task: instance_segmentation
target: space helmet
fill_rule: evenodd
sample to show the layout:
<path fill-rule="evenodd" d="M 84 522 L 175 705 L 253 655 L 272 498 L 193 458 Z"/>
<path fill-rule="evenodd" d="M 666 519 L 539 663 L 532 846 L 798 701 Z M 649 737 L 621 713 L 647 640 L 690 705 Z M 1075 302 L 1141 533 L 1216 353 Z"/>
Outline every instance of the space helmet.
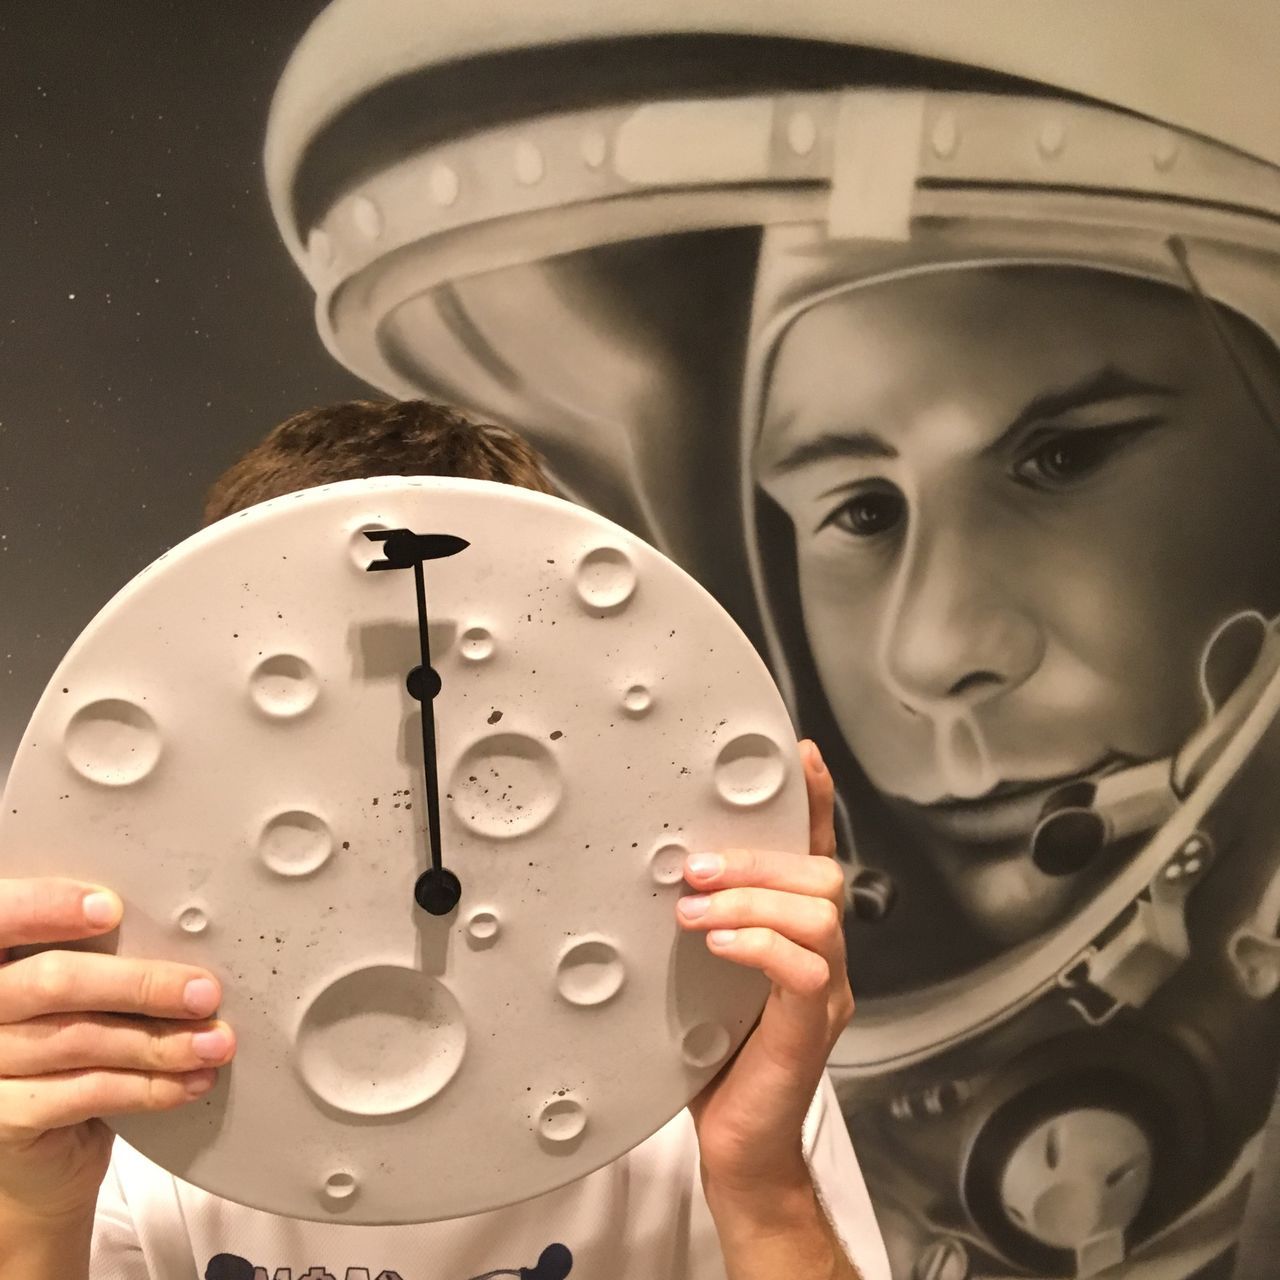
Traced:
<path fill-rule="evenodd" d="M 396 396 L 434 395 L 519 427 L 540 446 L 562 491 L 638 532 L 709 586 L 766 653 L 800 730 L 819 739 L 839 786 L 850 902 L 849 955 L 859 1009 L 830 1060 L 896 1265 L 904 1274 L 1089 1276 L 1123 1264 L 1126 1276 L 1188 1277 L 1230 1246 L 1280 1062 L 1273 1003 L 1280 973 L 1280 799 L 1271 796 L 1280 747 L 1280 636 L 1272 619 L 1251 613 L 1224 619 L 1200 663 L 1205 722 L 1177 754 L 1098 794 L 1058 796 L 1027 853 L 1047 860 L 1123 845 L 1089 893 L 1034 937 L 990 954 L 951 949 L 920 904 L 930 868 L 908 848 L 875 849 L 876 799 L 823 704 L 788 583 L 787 547 L 759 503 L 750 465 L 773 358 L 790 326 L 820 302 L 872 284 L 996 265 L 1071 267 L 1160 283 L 1188 294 L 1270 430 L 1269 408 L 1233 348 L 1228 313 L 1280 344 L 1280 151 L 1266 122 L 1280 117 L 1280 89 L 1258 50 L 1276 39 L 1264 5 L 1240 6 L 1212 41 L 1126 6 L 1081 34 L 1071 6 L 657 0 L 604 10 L 580 0 L 418 6 L 403 0 L 336 0 L 295 50 L 273 101 L 266 145 L 267 184 L 280 235 L 316 293 L 316 328 L 336 360 Z"/>

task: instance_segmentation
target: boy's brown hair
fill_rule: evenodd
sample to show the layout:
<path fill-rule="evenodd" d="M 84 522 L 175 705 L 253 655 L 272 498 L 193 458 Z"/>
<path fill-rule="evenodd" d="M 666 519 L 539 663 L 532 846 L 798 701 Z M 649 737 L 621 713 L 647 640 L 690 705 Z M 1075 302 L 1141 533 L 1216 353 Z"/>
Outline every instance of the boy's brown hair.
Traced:
<path fill-rule="evenodd" d="M 424 400 L 388 401 L 355 400 L 306 410 L 281 423 L 214 481 L 205 499 L 203 518 L 206 525 L 260 502 L 304 489 L 337 481 L 383 475 L 435 475 L 503 482 L 547 493 L 555 493 L 538 454 L 514 432 L 498 425 L 477 422 L 452 408 Z"/>

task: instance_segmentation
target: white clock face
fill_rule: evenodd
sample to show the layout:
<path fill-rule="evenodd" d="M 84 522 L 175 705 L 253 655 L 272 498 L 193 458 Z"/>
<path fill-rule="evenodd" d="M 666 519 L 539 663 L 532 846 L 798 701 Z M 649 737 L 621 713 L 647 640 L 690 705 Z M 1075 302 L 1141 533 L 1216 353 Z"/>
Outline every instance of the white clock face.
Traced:
<path fill-rule="evenodd" d="M 763 975 L 709 954 L 702 934 L 683 933 L 673 916 L 686 852 L 749 846 L 807 853 L 807 800 L 788 715 L 763 663 L 727 614 L 683 571 L 618 526 L 568 502 L 499 484 L 417 477 L 344 482 L 269 502 L 202 531 L 147 568 L 102 611 L 65 657 L 37 708 L 11 772 L 0 828 L 6 875 L 70 875 L 113 887 L 126 903 L 123 925 L 93 948 L 207 966 L 224 986 L 220 1015 L 237 1030 L 238 1053 L 208 1097 L 172 1112 L 112 1117 L 115 1132 L 168 1171 L 217 1195 L 280 1215 L 368 1225 L 460 1217 L 541 1194 L 606 1164 L 660 1128 L 705 1085 L 750 1031 L 769 989 Z M 420 707 L 405 682 L 421 658 L 413 572 L 368 572 L 384 550 L 364 533 L 398 528 L 462 537 L 468 548 L 423 566 L 432 664 L 442 862 L 462 884 L 457 908 L 436 916 L 417 905 L 414 885 L 431 864 Z"/>

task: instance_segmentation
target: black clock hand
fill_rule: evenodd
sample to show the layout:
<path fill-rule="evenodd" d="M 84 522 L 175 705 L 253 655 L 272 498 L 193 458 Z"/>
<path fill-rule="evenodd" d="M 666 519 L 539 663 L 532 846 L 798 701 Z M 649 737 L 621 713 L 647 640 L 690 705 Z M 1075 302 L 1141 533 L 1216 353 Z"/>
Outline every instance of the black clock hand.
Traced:
<path fill-rule="evenodd" d="M 384 558 L 368 565 L 369 571 L 412 568 L 414 572 L 421 664 L 409 672 L 406 682 L 407 691 L 420 704 L 423 747 L 423 767 L 427 798 L 428 830 L 432 867 L 419 878 L 415 886 L 415 900 L 433 915 L 449 914 L 461 897 L 461 885 L 456 875 L 443 866 L 434 711 L 434 699 L 442 688 L 440 676 L 431 663 L 428 620 L 423 563 L 427 559 L 435 559 L 456 554 L 470 545 L 466 540 L 448 534 L 417 534 L 405 528 L 387 531 L 368 531 L 365 537 L 383 543 Z"/>
<path fill-rule="evenodd" d="M 438 876 L 442 869 L 437 760 L 435 737 L 434 699 L 441 687 L 441 679 L 431 664 L 423 563 L 416 560 L 413 565 L 417 602 L 421 665 L 410 672 L 406 682 L 410 693 L 419 703 L 422 709 L 420 718 L 422 735 L 424 769 L 428 807 L 429 838 L 434 870 Z"/>

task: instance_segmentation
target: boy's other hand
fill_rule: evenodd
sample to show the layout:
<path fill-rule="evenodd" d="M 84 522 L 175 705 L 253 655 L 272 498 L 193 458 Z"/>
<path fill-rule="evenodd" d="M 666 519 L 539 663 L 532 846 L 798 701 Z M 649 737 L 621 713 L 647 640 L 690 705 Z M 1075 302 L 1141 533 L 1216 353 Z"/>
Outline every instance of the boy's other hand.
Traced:
<path fill-rule="evenodd" d="M 687 860 L 685 879 L 700 895 L 681 899 L 676 910 L 683 928 L 706 932 L 711 951 L 735 962 L 762 970 L 773 983 L 761 1019 L 738 1052 L 690 1105 L 699 1140 L 703 1179 L 725 1190 L 750 1195 L 768 1194 L 772 1190 L 808 1185 L 801 1135 L 804 1118 L 836 1041 L 853 1014 L 854 1002 L 848 979 L 844 935 L 845 880 L 835 856 L 833 783 L 815 744 L 806 740 L 799 745 L 809 797 L 810 856 L 782 852 L 730 850 L 719 854 L 720 866 L 700 873 L 697 853 Z"/>
<path fill-rule="evenodd" d="M 206 971 L 186 965 L 77 951 L 48 950 L 14 959 L 10 950 L 20 946 L 65 942 L 102 935 L 117 925 L 123 907 L 116 896 L 93 885 L 65 878 L 0 879 L 0 1216 L 68 1222 L 92 1213 L 109 1164 L 114 1135 L 100 1117 L 125 1113 L 174 1109 L 208 1091 L 216 1073 L 207 1069 L 225 1064 L 234 1053 L 234 1036 L 226 1024 L 208 1020 L 222 999 L 217 982 Z M 85 910 L 97 895 L 105 899 L 103 915 L 94 917 Z M 208 1085 L 193 1093 L 203 1076 Z"/>

